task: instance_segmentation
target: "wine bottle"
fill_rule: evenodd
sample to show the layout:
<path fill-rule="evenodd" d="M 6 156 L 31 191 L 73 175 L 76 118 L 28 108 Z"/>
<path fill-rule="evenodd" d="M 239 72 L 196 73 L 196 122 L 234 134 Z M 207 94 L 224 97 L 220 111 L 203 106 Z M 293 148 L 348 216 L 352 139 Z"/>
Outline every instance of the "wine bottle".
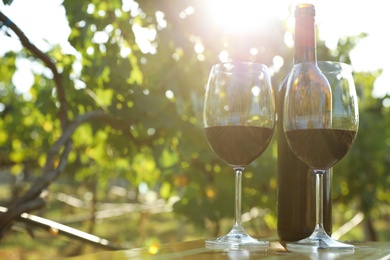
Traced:
<path fill-rule="evenodd" d="M 286 140 L 283 129 L 283 106 L 289 73 L 282 82 L 277 93 L 277 130 L 278 152 L 278 191 L 277 216 L 278 220 L 277 229 L 279 238 L 283 241 L 296 241 L 308 237 L 315 228 L 316 216 L 315 204 L 316 206 L 315 181 L 316 177 L 306 164 L 296 157 L 290 148 Z M 317 61 L 316 53 L 315 20 L 315 9 L 314 5 L 308 4 L 301 4 L 296 6 L 295 13 L 294 58 L 294 64 Z M 324 175 L 324 206 L 323 210 L 324 214 L 324 226 L 327 233 L 331 234 L 332 227 L 331 204 L 331 188 L 332 170 L 328 170 Z"/>

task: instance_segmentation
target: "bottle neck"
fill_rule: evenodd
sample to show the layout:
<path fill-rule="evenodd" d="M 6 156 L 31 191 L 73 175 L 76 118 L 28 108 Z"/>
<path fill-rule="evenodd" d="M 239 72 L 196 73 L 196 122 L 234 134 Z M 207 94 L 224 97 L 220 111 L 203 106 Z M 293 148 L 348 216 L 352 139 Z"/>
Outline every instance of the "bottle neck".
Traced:
<path fill-rule="evenodd" d="M 294 41 L 295 43 L 294 64 L 305 62 L 317 62 L 316 49 L 316 43 L 315 22 L 313 16 L 302 16 L 296 17 L 295 26 L 295 37 Z"/>

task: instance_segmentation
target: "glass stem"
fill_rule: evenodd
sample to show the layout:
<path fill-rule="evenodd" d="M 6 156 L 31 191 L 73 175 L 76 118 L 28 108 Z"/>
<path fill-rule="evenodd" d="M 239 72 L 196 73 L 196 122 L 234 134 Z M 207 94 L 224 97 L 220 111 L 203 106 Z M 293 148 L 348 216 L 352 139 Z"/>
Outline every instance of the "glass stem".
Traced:
<path fill-rule="evenodd" d="M 323 193 L 324 195 L 323 186 L 323 176 L 325 172 L 324 170 L 315 170 L 316 178 L 316 226 L 315 230 L 319 230 L 323 231 L 324 230 L 323 213 Z"/>
<path fill-rule="evenodd" d="M 235 222 L 234 226 L 238 227 L 242 226 L 241 217 L 241 206 L 242 186 L 242 175 L 243 169 L 237 168 L 239 169 L 235 169 Z"/>

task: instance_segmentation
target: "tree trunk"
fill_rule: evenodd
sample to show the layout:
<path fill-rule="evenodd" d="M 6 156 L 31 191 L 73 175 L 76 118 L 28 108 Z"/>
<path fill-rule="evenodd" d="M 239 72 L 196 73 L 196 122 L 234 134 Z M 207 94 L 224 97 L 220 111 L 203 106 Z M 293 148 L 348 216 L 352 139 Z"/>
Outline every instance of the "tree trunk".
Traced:
<path fill-rule="evenodd" d="M 364 222 L 364 226 L 365 240 L 368 241 L 377 241 L 377 234 L 374 227 L 372 220 L 369 214 L 366 214 L 366 218 Z"/>

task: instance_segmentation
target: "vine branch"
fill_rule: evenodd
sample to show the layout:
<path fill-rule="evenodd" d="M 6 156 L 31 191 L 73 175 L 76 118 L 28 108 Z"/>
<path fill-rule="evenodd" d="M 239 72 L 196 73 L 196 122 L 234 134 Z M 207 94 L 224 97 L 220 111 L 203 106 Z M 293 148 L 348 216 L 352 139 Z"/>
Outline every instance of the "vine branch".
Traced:
<path fill-rule="evenodd" d="M 42 193 L 58 176 L 65 168 L 68 162 L 68 156 L 73 147 L 72 136 L 76 129 L 82 124 L 94 120 L 100 120 L 110 125 L 114 128 L 125 130 L 127 127 L 127 131 L 123 131 L 127 136 L 134 140 L 129 127 L 110 115 L 101 110 L 92 111 L 76 117 L 74 120 L 70 121 L 68 117 L 68 105 L 61 75 L 58 71 L 54 62 L 51 58 L 36 47 L 26 36 L 19 27 L 12 22 L 9 18 L 0 11 L 0 25 L 10 28 L 19 38 L 23 46 L 44 63 L 53 73 L 53 78 L 57 92 L 57 97 L 60 105 L 58 115 L 61 123 L 62 133 L 61 135 L 48 151 L 45 164 L 42 169 L 42 175 L 32 184 L 30 189 L 20 197 L 13 199 L 10 204 L 7 211 L 0 215 L 0 237 L 2 237 L 12 224 L 12 221 L 19 218 L 22 213 L 26 213 L 44 206 L 45 202 Z"/>
<path fill-rule="evenodd" d="M 8 27 L 17 35 L 23 46 L 38 58 L 43 61 L 46 66 L 52 71 L 53 75 L 53 79 L 55 83 L 59 102 L 60 105 L 59 110 L 59 117 L 61 122 L 62 128 L 65 128 L 69 120 L 67 114 L 68 108 L 65 91 L 63 85 L 61 74 L 58 71 L 52 59 L 47 55 L 40 50 L 32 43 L 30 41 L 21 29 L 8 18 L 4 13 L 0 11 L 0 21 L 4 24 L 2 25 Z"/>

